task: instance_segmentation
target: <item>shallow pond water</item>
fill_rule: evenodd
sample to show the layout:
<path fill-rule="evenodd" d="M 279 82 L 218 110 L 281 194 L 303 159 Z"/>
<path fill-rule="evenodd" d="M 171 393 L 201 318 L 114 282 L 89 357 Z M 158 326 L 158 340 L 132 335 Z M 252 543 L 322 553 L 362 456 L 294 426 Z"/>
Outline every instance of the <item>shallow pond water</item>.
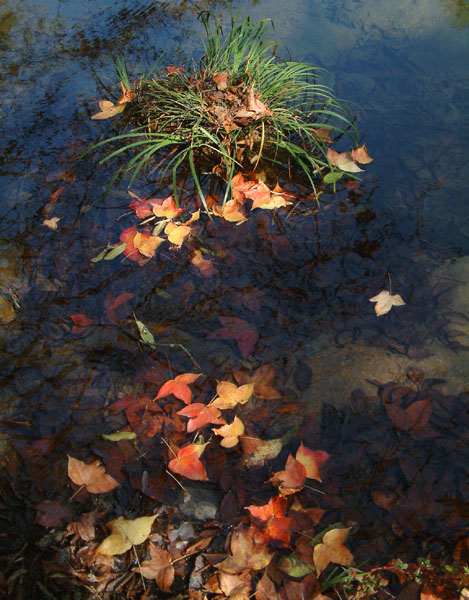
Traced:
<path fill-rule="evenodd" d="M 151 328 L 160 342 L 184 345 L 208 377 L 221 378 L 235 370 L 274 364 L 284 399 L 301 402 L 306 414 L 319 415 L 323 401 L 343 407 L 357 386 L 372 394 L 368 380 L 403 380 L 408 367 L 422 367 L 427 375 L 448 380 L 440 388 L 449 393 L 469 391 L 467 359 L 467 295 L 456 292 L 468 284 L 469 227 L 465 186 L 469 173 L 466 155 L 469 136 L 469 10 L 452 0 L 383 1 L 267 0 L 241 3 L 241 10 L 256 19 L 270 17 L 275 27 L 272 36 L 296 59 L 327 68 L 326 80 L 343 99 L 356 103 L 357 126 L 375 162 L 367 166 L 358 189 L 339 186 L 338 194 L 326 196 L 318 212 L 313 202 L 282 222 L 264 216 L 236 230 L 222 225 L 207 228 L 207 245 L 220 256 L 214 276 L 202 278 L 184 252 L 165 251 L 146 266 L 119 260 L 92 263 L 90 259 L 134 222 L 125 191 L 116 189 L 103 198 L 113 165 L 100 166 L 98 154 L 78 159 L 93 142 L 115 130 L 113 123 L 91 121 L 98 99 L 117 89 L 112 57 L 125 54 L 130 73 L 166 52 L 168 64 L 177 65 L 202 54 L 195 2 L 88 1 L 45 0 L 41 2 L 0 0 L 0 64 L 2 69 L 1 266 L 5 321 L 0 326 L 2 429 L 10 441 L 54 439 L 54 450 L 63 454 L 88 446 L 103 422 L 102 408 L 148 381 L 149 364 L 138 342 L 134 313 Z M 256 345 L 245 356 L 233 342 L 219 337 L 220 317 L 240 317 L 256 328 Z M 387 287 L 390 273 L 394 290 L 402 295 L 407 305 L 378 320 L 368 299 Z M 195 368 L 185 352 L 179 348 L 167 350 L 168 361 L 183 371 Z M 74 330 L 69 315 L 83 313 L 95 323 L 84 331 Z M 229 10 L 220 2 L 210 2 L 211 9 L 227 22 Z M 139 181 L 136 187 L 141 196 L 155 193 L 154 183 Z M 58 217 L 57 230 L 46 227 L 43 220 Z M 119 295 L 128 293 L 128 300 L 110 309 Z"/>

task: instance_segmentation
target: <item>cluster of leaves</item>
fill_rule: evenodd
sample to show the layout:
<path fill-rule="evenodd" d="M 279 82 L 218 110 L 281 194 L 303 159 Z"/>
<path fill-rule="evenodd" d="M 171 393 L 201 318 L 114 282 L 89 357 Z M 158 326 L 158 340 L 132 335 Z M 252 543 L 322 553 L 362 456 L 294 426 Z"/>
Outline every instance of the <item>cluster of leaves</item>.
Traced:
<path fill-rule="evenodd" d="M 358 134 L 344 107 L 335 97 L 333 91 L 319 81 L 320 69 L 306 64 L 278 59 L 274 54 L 275 44 L 264 39 L 269 26 L 268 18 L 253 24 L 248 16 L 241 20 L 233 17 L 229 34 L 224 38 L 222 28 L 210 13 L 202 13 L 201 17 L 205 30 L 204 46 L 205 55 L 197 68 L 169 67 L 161 71 L 159 61 L 138 82 L 131 84 L 123 60 L 117 66 L 123 92 L 116 104 L 106 100 L 100 102 L 101 111 L 92 118 L 103 119 L 123 113 L 132 130 L 97 143 L 94 148 L 114 143 L 118 147 L 105 157 L 102 162 L 119 157 L 130 152 L 134 153 L 117 170 L 111 182 L 131 172 L 130 187 L 141 171 L 155 163 L 162 180 L 168 171 L 172 176 L 174 198 L 178 201 L 177 181 L 183 168 L 189 169 L 203 204 L 207 207 L 200 173 L 223 178 L 229 183 L 227 195 L 235 172 L 256 171 L 257 165 L 273 165 L 276 170 L 298 168 L 316 193 L 318 183 L 335 183 L 345 172 L 354 173 L 360 171 L 357 162 L 366 163 L 371 161 L 364 148 L 344 153 L 335 152 L 328 145 L 333 143 L 332 134 L 341 137 L 346 133 L 357 146 Z"/>

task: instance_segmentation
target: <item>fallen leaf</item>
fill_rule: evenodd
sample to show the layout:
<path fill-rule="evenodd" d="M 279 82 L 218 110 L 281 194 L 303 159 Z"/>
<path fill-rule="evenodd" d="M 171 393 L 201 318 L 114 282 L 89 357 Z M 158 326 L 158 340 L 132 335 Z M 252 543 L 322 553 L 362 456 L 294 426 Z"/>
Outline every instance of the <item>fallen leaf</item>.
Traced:
<path fill-rule="evenodd" d="M 321 465 L 331 456 L 326 451 L 313 451 L 307 448 L 301 443 L 298 449 L 295 457 L 305 468 L 307 478 L 314 479 L 318 481 L 322 481 L 319 470 Z"/>
<path fill-rule="evenodd" d="M 242 436 L 240 439 L 244 457 L 244 465 L 248 467 L 263 467 L 265 460 L 273 459 L 279 454 L 282 448 L 282 438 L 279 438 L 271 440 L 262 440 L 262 439 L 249 436 Z"/>
<path fill-rule="evenodd" d="M 115 298 L 111 290 L 106 297 L 104 301 L 104 306 L 108 319 L 113 323 L 118 324 L 121 319 L 130 315 L 133 310 L 129 307 L 123 307 L 118 312 L 117 309 L 135 296 L 135 293 L 123 293 Z M 120 318 L 118 318 L 117 312 L 119 313 Z"/>
<path fill-rule="evenodd" d="M 52 217 L 52 218 L 44 220 L 41 225 L 49 228 L 54 231 L 57 230 L 57 225 L 58 223 L 61 219 L 57 217 Z"/>
<path fill-rule="evenodd" d="M 125 520 L 122 516 L 107 523 L 107 527 L 112 531 L 112 534 L 103 540 L 96 550 L 97 553 L 111 556 L 125 553 L 133 546 L 141 544 L 149 537 L 153 523 L 158 515 L 139 517 L 133 520 Z"/>
<path fill-rule="evenodd" d="M 113 442 L 124 440 L 129 440 L 136 439 L 137 436 L 135 432 L 131 431 L 119 431 L 121 432 L 117 432 L 110 434 L 101 434 L 101 437 L 109 441 L 115 441 Z"/>
<path fill-rule="evenodd" d="M 214 266 L 212 260 L 203 258 L 201 250 L 195 250 L 193 255 L 191 259 L 191 263 L 196 267 L 202 276 L 206 277 L 210 277 L 216 274 L 217 270 Z"/>
<path fill-rule="evenodd" d="M 68 521 L 74 516 L 72 511 L 67 507 L 63 506 L 57 501 L 45 500 L 36 505 L 37 513 L 36 522 L 45 527 L 53 527 L 63 520 Z"/>
<path fill-rule="evenodd" d="M 195 381 L 201 374 L 189 373 L 185 373 L 177 376 L 173 379 L 166 381 L 160 389 L 154 400 L 157 400 L 172 394 L 177 398 L 181 400 L 186 404 L 190 404 L 192 398 L 192 394 L 189 385 Z"/>
<path fill-rule="evenodd" d="M 168 467 L 171 471 L 192 480 L 208 481 L 208 477 L 206 473 L 205 468 L 199 458 L 203 452 L 208 442 L 204 444 L 190 444 L 182 448 L 178 452 L 177 457 L 170 461 Z"/>
<path fill-rule="evenodd" d="M 323 537 L 322 542 L 314 547 L 313 561 L 317 571 L 318 577 L 331 562 L 335 564 L 339 564 L 343 566 L 347 566 L 352 565 L 353 557 L 349 549 L 343 544 L 351 528 L 343 528 L 341 529 L 332 529 L 326 532 Z"/>
<path fill-rule="evenodd" d="M 296 459 L 290 454 L 287 459 L 285 470 L 274 473 L 272 477 L 268 481 L 279 487 L 279 492 L 282 496 L 292 494 L 298 492 L 303 488 L 306 477 L 306 470 L 302 463 Z"/>
<path fill-rule="evenodd" d="M 246 404 L 253 394 L 254 386 L 252 383 L 239 386 L 239 387 L 232 383 L 227 381 L 222 381 L 217 384 L 217 396 L 211 405 L 223 410 L 233 408 L 239 404 Z"/>
<path fill-rule="evenodd" d="M 238 444 L 239 440 L 239 436 L 244 435 L 244 425 L 240 419 L 235 415 L 234 420 L 231 424 L 227 424 L 221 427 L 216 429 L 211 429 L 215 434 L 223 437 L 223 439 L 219 444 L 224 447 L 229 448 L 233 447 Z"/>
<path fill-rule="evenodd" d="M 184 225 L 178 225 L 174 222 L 170 221 L 166 226 L 164 231 L 168 237 L 168 240 L 173 244 L 179 247 L 183 244 L 184 240 L 189 236 L 191 232 L 191 227 Z"/>
<path fill-rule="evenodd" d="M 110 118 L 122 112 L 125 108 L 125 103 L 121 104 L 114 104 L 113 102 L 106 100 L 102 100 L 98 102 L 99 109 L 100 107 L 100 112 L 92 116 L 91 119 L 100 120 Z"/>
<path fill-rule="evenodd" d="M 89 465 L 68 455 L 68 475 L 75 484 L 79 486 L 84 486 L 88 492 L 96 494 L 109 492 L 120 485 L 113 477 L 105 473 L 105 467 L 100 465 L 98 459 Z"/>
<path fill-rule="evenodd" d="M 255 327 L 244 320 L 237 317 L 218 317 L 224 327 L 213 332 L 212 336 L 218 338 L 231 338 L 236 341 L 243 356 L 245 357 L 250 353 L 258 339 L 257 331 Z"/>
<path fill-rule="evenodd" d="M 369 299 L 370 302 L 375 302 L 376 304 L 374 308 L 377 316 L 381 316 L 387 313 L 391 310 L 392 306 L 401 306 L 405 305 L 405 303 L 400 295 L 396 294 L 390 294 L 390 291 L 384 290 L 377 295 Z"/>
<path fill-rule="evenodd" d="M 330 148 L 328 148 L 327 153 L 327 157 L 331 165 L 337 166 L 341 170 L 347 172 L 359 172 L 363 171 L 355 162 L 352 158 L 351 152 L 338 153 Z"/>
<path fill-rule="evenodd" d="M 241 526 L 233 531 L 230 543 L 231 556 L 217 564 L 217 569 L 229 573 L 236 574 L 246 570 L 260 570 L 265 568 L 271 561 L 273 554 L 269 549 L 267 543 L 267 537 L 260 532 L 253 526 L 246 528 Z"/>
<path fill-rule="evenodd" d="M 219 91 L 220 90 L 225 90 L 228 86 L 227 80 L 228 78 L 228 73 L 226 72 L 219 72 L 221 73 L 216 73 L 213 77 L 213 79 Z"/>
<path fill-rule="evenodd" d="M 233 373 L 234 377 L 239 384 L 245 384 L 254 383 L 254 396 L 261 399 L 278 399 L 282 397 L 277 390 L 271 385 L 272 380 L 274 379 L 275 373 L 274 367 L 270 365 L 263 365 L 256 370 L 253 375 L 249 375 L 241 371 L 234 371 Z"/>
<path fill-rule="evenodd" d="M 170 589 L 174 580 L 175 571 L 172 562 L 171 556 L 168 551 L 150 542 L 150 559 L 142 562 L 139 567 L 134 567 L 133 571 L 139 572 L 147 579 L 151 579 L 155 580 L 158 587 L 165 592 L 170 592 Z"/>
<path fill-rule="evenodd" d="M 189 421 L 187 425 L 187 432 L 190 433 L 200 428 L 209 423 L 214 424 L 225 424 L 225 420 L 221 416 L 220 410 L 212 405 L 207 405 L 200 403 L 193 403 L 178 411 L 177 414 L 188 417 Z"/>
<path fill-rule="evenodd" d="M 126 87 L 124 83 L 120 80 L 121 91 L 122 89 L 122 94 L 120 98 L 116 101 L 116 104 L 119 105 L 125 104 L 133 100 L 135 94 L 134 91 L 129 88 Z"/>
<path fill-rule="evenodd" d="M 261 506 L 252 505 L 245 507 L 250 513 L 253 518 L 261 522 L 263 527 L 262 532 L 266 534 L 271 541 L 279 542 L 283 545 L 288 545 L 290 541 L 290 537 L 293 530 L 293 519 L 284 516 L 287 505 L 287 499 L 279 497 L 274 497 L 269 500 L 268 504 Z"/>
<path fill-rule="evenodd" d="M 156 236 L 144 233 L 137 232 L 133 240 L 133 244 L 136 249 L 144 256 L 150 258 L 154 256 L 155 252 L 158 247 L 164 240 L 163 238 Z"/>
<path fill-rule="evenodd" d="M 147 200 L 147 203 L 151 205 L 153 214 L 157 217 L 162 217 L 168 219 L 172 219 L 176 217 L 184 211 L 184 208 L 179 208 L 176 203 L 173 196 L 170 196 L 162 201 L 157 199 L 151 200 Z"/>
<path fill-rule="evenodd" d="M 90 512 L 82 514 L 79 521 L 75 521 L 67 523 L 67 535 L 78 535 L 82 540 L 87 541 L 92 541 L 95 537 L 95 527 L 96 519 L 98 514 L 96 510 Z"/>
<path fill-rule="evenodd" d="M 230 222 L 234 222 L 238 223 L 242 222 L 246 220 L 246 212 L 244 207 L 241 203 L 234 199 L 231 199 L 225 203 L 222 207 L 217 205 L 213 205 L 212 210 L 213 214 L 221 217 Z"/>
<path fill-rule="evenodd" d="M 356 161 L 362 164 L 368 164 L 374 160 L 369 156 L 365 143 L 363 145 L 355 149 L 355 148 L 351 150 L 351 156 L 352 160 Z"/>

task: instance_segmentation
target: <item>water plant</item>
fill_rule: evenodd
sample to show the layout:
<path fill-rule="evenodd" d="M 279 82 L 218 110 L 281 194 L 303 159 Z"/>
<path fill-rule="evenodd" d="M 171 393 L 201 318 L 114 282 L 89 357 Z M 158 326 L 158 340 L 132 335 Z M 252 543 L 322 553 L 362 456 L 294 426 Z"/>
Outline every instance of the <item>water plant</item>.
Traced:
<path fill-rule="evenodd" d="M 124 93 L 115 106 L 110 102 L 93 118 L 105 118 L 121 112 L 127 129 L 122 133 L 99 142 L 92 148 L 113 145 L 113 149 L 101 160 L 122 159 L 110 183 L 130 175 L 129 188 L 141 172 L 156 172 L 160 185 L 166 185 L 169 176 L 176 203 L 181 173 L 189 171 L 203 205 L 207 210 L 206 193 L 217 183 L 225 182 L 224 203 L 230 198 L 231 182 L 236 173 L 254 172 L 263 168 L 305 179 L 318 198 L 319 186 L 337 181 L 345 171 L 360 170 L 351 156 L 348 168 L 335 161 L 330 146 L 336 138 L 347 135 L 355 146 L 358 142 L 358 134 L 353 120 L 345 106 L 335 96 L 333 90 L 320 81 L 321 69 L 308 64 L 282 59 L 276 55 L 276 43 L 265 39 L 271 24 L 267 18 L 255 23 L 248 17 L 232 16 L 230 32 L 225 37 L 222 27 L 211 13 L 202 13 L 200 17 L 205 33 L 203 40 L 204 54 L 199 62 L 187 67 L 162 67 L 160 60 L 138 80 L 131 84 L 124 59 L 115 63 Z"/>

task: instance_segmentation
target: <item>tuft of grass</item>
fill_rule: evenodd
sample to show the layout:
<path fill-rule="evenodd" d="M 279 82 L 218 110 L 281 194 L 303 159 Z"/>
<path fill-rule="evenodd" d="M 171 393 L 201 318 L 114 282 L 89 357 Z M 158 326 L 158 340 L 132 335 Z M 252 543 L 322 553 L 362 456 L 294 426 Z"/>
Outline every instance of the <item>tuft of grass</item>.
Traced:
<path fill-rule="evenodd" d="M 320 82 L 321 68 L 299 62 L 281 60 L 275 54 L 276 45 L 264 38 L 272 25 L 268 19 L 253 23 L 249 17 L 232 16 L 230 32 L 225 36 L 222 27 L 210 12 L 200 14 L 205 34 L 202 40 L 205 53 L 199 64 L 186 69 L 162 69 L 160 61 L 131 86 L 124 59 L 116 63 L 118 75 L 125 86 L 134 90 L 134 97 L 123 113 L 127 131 L 94 144 L 93 149 L 111 144 L 116 146 L 100 162 L 124 158 L 109 184 L 130 175 L 129 188 L 138 175 L 148 169 L 157 170 L 161 182 L 170 175 L 176 201 L 180 174 L 189 171 L 203 204 L 207 208 L 204 193 L 207 178 L 221 178 L 228 183 L 225 200 L 229 197 L 231 179 L 236 172 L 254 171 L 263 166 L 304 175 L 318 198 L 318 187 L 326 177 L 338 171 L 327 159 L 327 145 L 333 138 L 348 135 L 355 144 L 358 140 L 358 132 L 345 106 L 336 98 L 332 89 Z"/>

